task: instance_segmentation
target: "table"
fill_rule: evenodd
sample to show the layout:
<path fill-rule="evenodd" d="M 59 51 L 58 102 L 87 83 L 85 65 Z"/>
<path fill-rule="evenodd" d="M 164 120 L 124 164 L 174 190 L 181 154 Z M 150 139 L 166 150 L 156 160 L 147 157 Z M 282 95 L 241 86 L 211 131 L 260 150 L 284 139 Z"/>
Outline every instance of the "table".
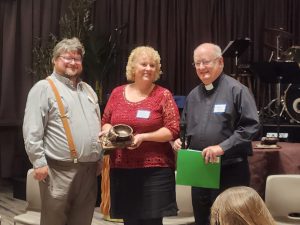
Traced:
<path fill-rule="evenodd" d="M 277 149 L 270 149 L 256 148 L 256 145 L 260 142 L 252 142 L 253 150 L 253 156 L 249 156 L 249 162 L 251 175 L 250 186 L 254 188 L 258 192 L 263 199 L 264 197 L 265 187 L 266 183 L 266 179 L 269 175 L 278 174 L 300 174 L 300 143 L 296 143 L 280 142 L 276 144 L 281 147 Z"/>

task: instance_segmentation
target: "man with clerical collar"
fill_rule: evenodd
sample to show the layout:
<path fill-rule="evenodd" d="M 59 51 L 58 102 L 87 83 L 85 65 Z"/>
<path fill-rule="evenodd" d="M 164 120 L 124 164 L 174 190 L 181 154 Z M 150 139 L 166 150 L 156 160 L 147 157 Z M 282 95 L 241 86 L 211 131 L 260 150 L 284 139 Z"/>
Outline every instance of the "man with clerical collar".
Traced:
<path fill-rule="evenodd" d="M 202 83 L 193 89 L 187 97 L 185 106 L 182 113 L 181 122 L 186 124 L 186 132 L 188 143 L 188 148 L 201 151 L 206 163 L 213 163 L 217 161 L 219 156 L 221 159 L 221 164 L 220 185 L 219 189 L 213 189 L 196 187 L 192 187 L 192 201 L 196 225 L 205 225 L 209 224 L 210 207 L 220 192 L 230 187 L 243 185 L 249 187 L 250 179 L 250 172 L 247 157 L 252 154 L 252 148 L 251 141 L 259 129 L 259 120 L 256 105 L 253 97 L 248 88 L 233 78 L 223 73 L 224 63 L 220 47 L 211 43 L 205 43 L 198 46 L 194 51 L 194 64 L 198 77 Z M 173 148 L 177 150 L 181 148 L 181 142 L 178 138 L 173 144 Z"/>

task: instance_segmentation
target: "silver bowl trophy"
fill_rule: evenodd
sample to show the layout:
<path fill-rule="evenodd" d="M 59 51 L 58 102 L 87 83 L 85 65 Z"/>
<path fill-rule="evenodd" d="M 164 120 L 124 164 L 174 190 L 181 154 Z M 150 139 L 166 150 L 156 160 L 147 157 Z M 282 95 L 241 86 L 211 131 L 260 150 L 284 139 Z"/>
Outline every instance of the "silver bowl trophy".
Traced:
<path fill-rule="evenodd" d="M 123 124 L 119 124 L 112 126 L 108 133 L 105 134 L 100 137 L 99 141 L 106 154 L 111 150 L 113 150 L 119 148 L 126 148 L 132 145 L 133 135 L 133 130 L 130 126 Z"/>

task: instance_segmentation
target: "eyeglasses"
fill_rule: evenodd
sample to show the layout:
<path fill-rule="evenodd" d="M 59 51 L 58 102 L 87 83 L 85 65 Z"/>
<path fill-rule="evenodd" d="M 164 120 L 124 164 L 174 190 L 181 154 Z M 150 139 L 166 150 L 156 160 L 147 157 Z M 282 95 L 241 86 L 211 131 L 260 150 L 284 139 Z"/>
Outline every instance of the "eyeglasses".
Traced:
<path fill-rule="evenodd" d="M 201 64 L 204 66 L 208 66 L 210 64 L 214 61 L 218 59 L 220 57 L 217 57 L 211 60 L 203 60 L 196 62 L 192 63 L 192 65 L 196 68 L 200 68 Z"/>
<path fill-rule="evenodd" d="M 82 63 L 82 58 L 75 58 L 63 56 L 58 56 L 61 57 L 66 63 L 70 63 L 74 60 L 75 63 L 80 64 Z"/>

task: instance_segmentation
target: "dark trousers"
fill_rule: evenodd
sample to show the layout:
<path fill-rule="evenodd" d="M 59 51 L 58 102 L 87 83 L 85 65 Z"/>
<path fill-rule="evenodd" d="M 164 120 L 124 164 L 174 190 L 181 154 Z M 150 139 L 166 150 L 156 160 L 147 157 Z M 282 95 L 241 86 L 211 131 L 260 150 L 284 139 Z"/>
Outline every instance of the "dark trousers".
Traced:
<path fill-rule="evenodd" d="M 220 185 L 220 189 L 212 189 L 204 188 L 192 187 L 192 200 L 195 222 L 198 225 L 209 225 L 210 209 L 214 201 L 219 194 L 226 189 L 230 187 L 239 186 L 249 186 L 250 182 L 250 174 L 249 167 L 247 159 L 245 159 L 241 162 L 235 163 L 229 165 L 225 165 L 221 167 Z"/>
<path fill-rule="evenodd" d="M 132 219 L 124 219 L 124 225 L 163 225 L 162 220 L 162 218 L 156 218 L 154 219 L 136 219 L 138 220 Z"/>

